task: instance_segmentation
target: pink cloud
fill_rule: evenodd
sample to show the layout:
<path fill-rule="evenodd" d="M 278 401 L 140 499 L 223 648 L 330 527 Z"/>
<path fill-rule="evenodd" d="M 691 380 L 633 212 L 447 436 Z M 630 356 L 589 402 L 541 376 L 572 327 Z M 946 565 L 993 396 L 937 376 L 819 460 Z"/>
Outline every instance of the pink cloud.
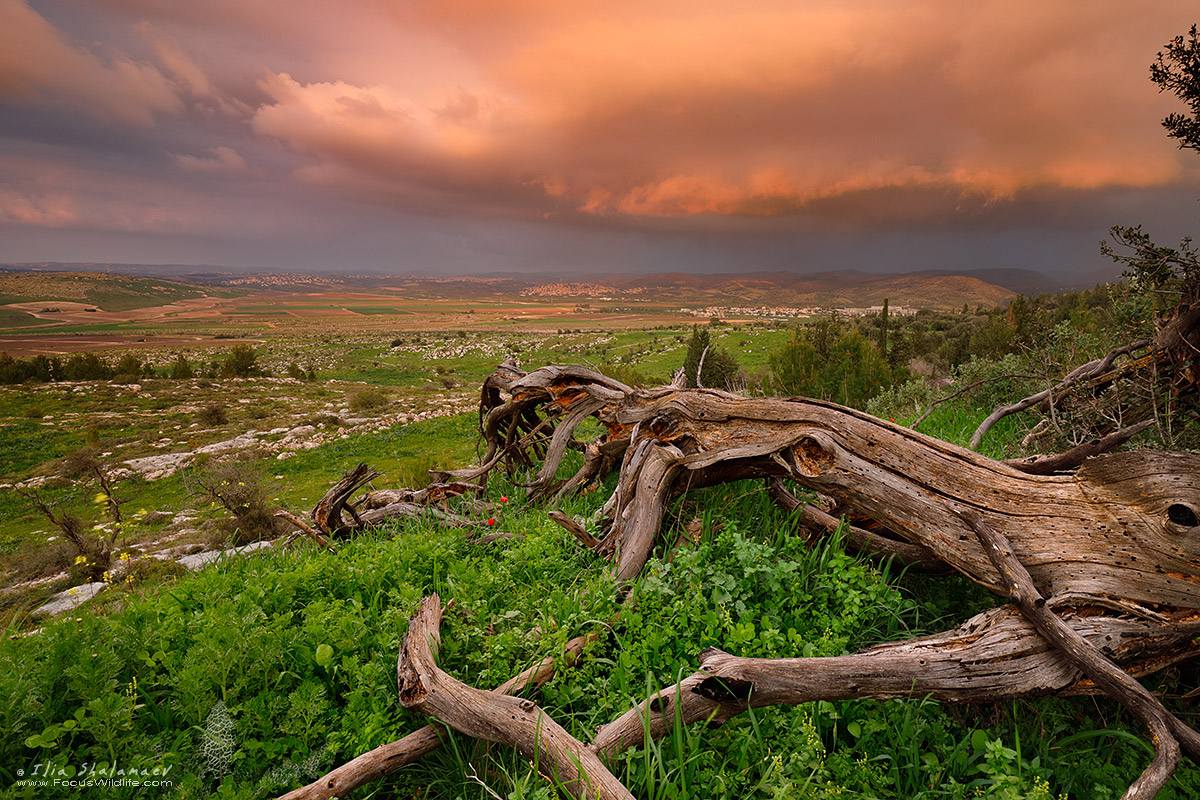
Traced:
<path fill-rule="evenodd" d="M 210 155 L 196 156 L 184 154 L 178 154 L 174 156 L 175 163 L 183 170 L 188 172 L 209 173 L 243 173 L 249 171 L 249 166 L 243 157 L 235 150 L 226 146 L 213 147 L 204 151 Z"/>
<path fill-rule="evenodd" d="M 174 111 L 181 107 L 172 83 L 153 65 L 133 59 L 120 50 L 104 48 L 87 48 L 71 42 L 21 0 L 10 0 L 0 6 L 0 97 L 20 100 L 43 99 L 79 108 L 97 116 L 142 126 L 153 125 L 156 113 Z"/>

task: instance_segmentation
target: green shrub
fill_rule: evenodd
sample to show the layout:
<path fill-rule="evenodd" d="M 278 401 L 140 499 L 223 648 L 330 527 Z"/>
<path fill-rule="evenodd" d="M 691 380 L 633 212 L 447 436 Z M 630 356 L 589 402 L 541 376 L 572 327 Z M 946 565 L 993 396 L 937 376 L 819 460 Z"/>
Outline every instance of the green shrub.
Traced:
<path fill-rule="evenodd" d="M 184 354 L 179 353 L 171 364 L 170 373 L 170 378 L 178 380 L 184 380 L 193 378 L 195 373 L 190 363 Z"/>
<path fill-rule="evenodd" d="M 229 420 L 226 410 L 223 405 L 215 404 L 210 404 L 205 406 L 197 413 L 196 418 L 202 424 L 211 427 L 217 427 L 227 424 Z"/>
<path fill-rule="evenodd" d="M 259 458 L 254 453 L 242 453 L 237 456 L 208 461 L 189 473 L 188 482 L 194 494 L 225 510 L 231 516 L 218 520 L 214 545 L 230 544 L 237 546 L 260 540 L 273 538 L 283 531 L 284 525 L 273 515 L 277 509 L 272 503 L 264 484 L 264 477 Z"/>
<path fill-rule="evenodd" d="M 386 406 L 389 401 L 388 396 L 382 391 L 375 389 L 363 389 L 355 392 L 349 397 L 348 403 L 351 410 L 357 412 L 377 409 Z"/>
<path fill-rule="evenodd" d="M 237 344 L 232 347 L 221 364 L 220 373 L 222 377 L 237 377 L 242 378 L 260 376 L 265 374 L 257 360 L 257 355 L 252 347 L 247 344 Z"/>

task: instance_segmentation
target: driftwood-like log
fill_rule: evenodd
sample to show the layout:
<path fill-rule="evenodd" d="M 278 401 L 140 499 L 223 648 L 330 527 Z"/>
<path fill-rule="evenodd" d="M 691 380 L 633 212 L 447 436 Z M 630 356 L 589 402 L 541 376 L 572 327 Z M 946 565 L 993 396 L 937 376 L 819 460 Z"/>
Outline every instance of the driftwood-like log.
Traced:
<path fill-rule="evenodd" d="M 438 473 L 438 477 L 483 482 L 494 467 L 502 463 L 511 474 L 519 469 L 532 469 L 539 457 L 542 463 L 530 486 L 530 499 L 535 500 L 551 496 L 558 490 L 557 471 L 580 423 L 607 406 L 620 401 L 632 392 L 631 388 L 594 370 L 582 367 L 548 366 L 527 374 L 510 362 L 506 362 L 485 381 L 480 404 L 481 435 L 488 448 L 479 467 Z M 585 457 L 585 464 L 568 483 L 572 490 L 581 489 L 594 478 L 602 475 L 601 467 L 607 459 L 619 454 L 622 446 L 610 447 L 603 440 L 596 443 L 597 452 Z M 550 439 L 538 450 L 547 431 Z"/>
<path fill-rule="evenodd" d="M 381 474 L 361 462 L 327 491 L 311 512 L 310 517 L 316 526 L 328 536 L 337 537 L 399 519 L 430 519 L 445 527 L 458 528 L 478 528 L 482 523 L 433 506 L 450 498 L 468 494 L 477 494 L 483 491 L 483 487 L 465 482 L 433 483 L 421 489 L 382 490 L 370 492 L 357 505 L 349 502 L 354 493 Z M 353 522 L 347 522 L 342 514 L 349 514 Z"/>
<path fill-rule="evenodd" d="M 275 516 L 290 523 L 302 533 L 312 539 L 319 545 L 331 552 L 335 550 L 328 540 L 303 519 L 285 510 L 279 510 L 275 512 Z"/>
<path fill-rule="evenodd" d="M 400 701 L 404 706 L 430 715 L 458 731 L 477 738 L 509 745 L 537 764 L 539 770 L 577 798 L 626 798 L 632 800 L 633 795 L 614 777 L 596 755 L 545 714 L 534 702 L 501 695 L 469 687 L 440 670 L 435 661 L 434 651 L 439 640 L 439 629 L 442 610 L 439 596 L 435 594 L 425 599 L 411 621 L 398 662 L 397 670 Z"/>
<path fill-rule="evenodd" d="M 601 729 L 590 746 L 605 758 L 643 742 L 646 728 L 653 739 L 671 733 L 677 716 L 684 723 L 707 721 L 721 723 L 752 707 L 791 705 L 819 700 L 928 698 L 953 702 L 992 702 L 1013 698 L 1096 693 L 1095 685 L 1045 641 L 1013 605 L 985 611 L 952 630 L 934 635 L 875 646 L 849 656 L 769 659 L 739 658 L 711 647 L 700 654 L 700 671 L 657 693 Z M 1135 676 L 1156 672 L 1196 648 L 1190 641 L 1200 633 L 1200 618 L 1193 614 L 1177 614 L 1164 623 L 1099 616 L 1063 616 L 1073 628 Z"/>
<path fill-rule="evenodd" d="M 1015 467 L 839 405 L 801 398 L 745 398 L 722 392 L 673 386 L 629 393 L 599 408 L 607 442 L 626 442 L 617 486 L 604 508 L 607 530 L 597 549 L 611 556 L 620 581 L 635 579 L 654 547 L 668 501 L 688 489 L 748 478 L 767 478 L 778 503 L 797 505 L 783 479 L 832 498 L 840 507 L 870 521 L 873 530 L 851 526 L 847 535 L 853 547 L 926 565 L 945 564 L 1007 599 L 1009 588 L 966 518 L 973 515 L 1011 542 L 1013 555 L 1048 598 L 1047 609 L 1131 676 L 1140 676 L 1200 653 L 1200 455 L 1142 451 L 1093 456 L 1131 435 L 1129 429 L 1053 460 L 1042 459 Z M 741 659 L 714 650 L 701 654 L 701 672 L 655 695 L 603 729 L 591 746 L 606 755 L 668 731 L 675 720 L 719 722 L 751 706 L 845 698 L 933 697 L 947 702 L 1097 692 L 1095 681 L 1042 637 L 1013 605 L 986 613 L 945 634 L 872 648 L 856 655 L 830 659 Z M 829 530 L 838 521 L 815 509 L 802 511 L 806 523 Z M 530 372 L 520 380 L 544 384 L 565 370 L 556 366 L 543 379 Z M 587 378 L 576 371 L 573 392 Z M 1150 776 L 1139 791 L 1155 785 Z"/>

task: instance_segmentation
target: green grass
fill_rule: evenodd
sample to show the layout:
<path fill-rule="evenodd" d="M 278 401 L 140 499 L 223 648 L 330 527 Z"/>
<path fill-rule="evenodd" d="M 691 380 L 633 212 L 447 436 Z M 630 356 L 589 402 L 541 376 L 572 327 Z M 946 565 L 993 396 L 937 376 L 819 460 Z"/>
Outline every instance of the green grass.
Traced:
<path fill-rule="evenodd" d="M 303 543 L 288 550 L 234 559 L 170 584 L 118 586 L 95 608 L 49 623 L 33 637 L 0 640 L 0 723 L 9 734 L 0 744 L 0 777 L 11 784 L 16 770 L 47 761 L 64 766 L 101 761 L 142 768 L 169 768 L 178 781 L 163 797 L 269 797 L 311 780 L 327 768 L 426 724 L 395 703 L 395 658 L 409 618 L 421 597 L 435 591 L 457 605 L 444 619 L 439 664 L 469 685 L 492 687 L 584 632 L 598 632 L 602 638 L 574 667 L 563 667 L 536 698 L 544 710 L 582 740 L 637 700 L 695 670 L 695 653 L 709 644 L 746 656 L 829 655 L 907 634 L 926 610 L 919 599 L 905 597 L 904 581 L 844 552 L 835 538 L 812 549 L 751 482 L 698 492 L 672 507 L 666 537 L 698 512 L 706 533 L 698 546 L 679 549 L 669 562 L 655 558 L 634 587 L 634 603 L 618 606 L 609 572 L 535 509 L 522 509 L 520 487 L 494 485 L 490 497 L 510 496 L 499 516 L 501 528 L 525 537 L 484 547 L 467 544 L 462 533 L 415 524 L 360 537 L 331 554 Z M 622 754 L 613 769 L 638 797 L 1050 798 L 1060 791 L 1091 797 L 1118 796 L 1147 757 L 1111 709 L 1101 703 L 1098 725 L 1093 701 L 1056 700 L 986 706 L 967 714 L 951 706 L 917 701 L 819 703 L 745 713 L 717 730 L 680 726 L 664 740 Z M 548 798 L 547 785 L 516 754 L 453 736 L 449 746 L 353 796 L 487 797 L 472 773 L 503 797 Z M 1159 797 L 1179 800 L 1200 789 L 1196 769 L 1186 766 Z M 598 494 L 568 502 L 566 511 L 585 516 L 604 499 Z M 445 444 L 455 429 L 425 434 Z M 416 433 L 398 446 L 421 447 Z"/>
<path fill-rule="evenodd" d="M 32 326 L 37 326 L 51 324 L 53 320 L 46 320 L 35 317 L 31 314 L 13 309 L 0 308 L 0 329 L 9 328 L 22 328 Z M 3 350 L 3 343 L 0 339 L 0 350 Z"/>

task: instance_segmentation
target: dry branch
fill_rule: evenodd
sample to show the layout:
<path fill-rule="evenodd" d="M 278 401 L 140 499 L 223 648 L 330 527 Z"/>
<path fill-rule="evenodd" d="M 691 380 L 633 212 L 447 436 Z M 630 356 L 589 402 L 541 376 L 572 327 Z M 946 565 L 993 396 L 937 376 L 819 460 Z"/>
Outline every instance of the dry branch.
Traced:
<path fill-rule="evenodd" d="M 850 656 L 771 659 L 739 658 L 711 647 L 700 654 L 700 671 L 651 697 L 601 729 L 589 747 L 607 758 L 643 742 L 645 729 L 655 739 L 671 733 L 677 716 L 684 724 L 701 721 L 721 723 L 752 707 L 796 704 L 818 700 L 928 698 L 953 702 L 990 701 L 1055 694 L 1093 694 L 1096 686 L 1048 645 L 1014 605 L 988 610 L 952 630 L 935 635 L 875 646 Z M 1193 639 L 1200 631 L 1200 620 L 1179 614 L 1166 625 L 1111 617 L 1065 617 L 1074 629 L 1102 650 L 1112 653 L 1132 675 L 1149 674 L 1197 652 Z"/>
<path fill-rule="evenodd" d="M 333 552 L 334 548 L 324 536 L 301 518 L 285 510 L 280 510 L 275 513 L 276 517 L 283 519 L 290 523 L 300 531 L 326 549 Z"/>
<path fill-rule="evenodd" d="M 439 597 L 435 594 L 426 598 L 410 622 L 397 667 L 400 701 L 404 706 L 430 715 L 458 731 L 474 737 L 511 746 L 537 765 L 539 770 L 576 797 L 603 800 L 633 797 L 596 756 L 549 717 L 532 700 L 522 700 L 472 688 L 449 676 L 437 666 L 433 652 L 439 640 L 439 629 L 442 610 Z"/>
<path fill-rule="evenodd" d="M 944 571 L 947 567 L 924 546 L 881 536 L 870 531 L 848 524 L 813 506 L 805 504 L 787 489 L 782 479 L 773 478 L 768 481 L 767 493 L 782 509 L 799 515 L 801 526 L 818 531 L 818 535 L 830 535 L 841 529 L 846 544 L 851 550 L 869 555 L 895 559 L 901 564 L 929 571 Z"/>
<path fill-rule="evenodd" d="M 444 728 L 439 725 L 428 725 L 398 740 L 378 747 L 357 757 L 306 786 L 283 795 L 279 800 L 331 800 L 336 797 L 342 797 L 361 786 L 379 779 L 437 749 L 444 742 Z M 511 695 L 529 688 L 539 688 L 552 678 L 556 670 L 556 659 L 548 656 L 491 691 L 496 694 Z M 589 634 L 571 639 L 564 647 L 562 661 L 568 665 L 574 663 L 586 646 L 599 638 L 597 634 Z"/>

